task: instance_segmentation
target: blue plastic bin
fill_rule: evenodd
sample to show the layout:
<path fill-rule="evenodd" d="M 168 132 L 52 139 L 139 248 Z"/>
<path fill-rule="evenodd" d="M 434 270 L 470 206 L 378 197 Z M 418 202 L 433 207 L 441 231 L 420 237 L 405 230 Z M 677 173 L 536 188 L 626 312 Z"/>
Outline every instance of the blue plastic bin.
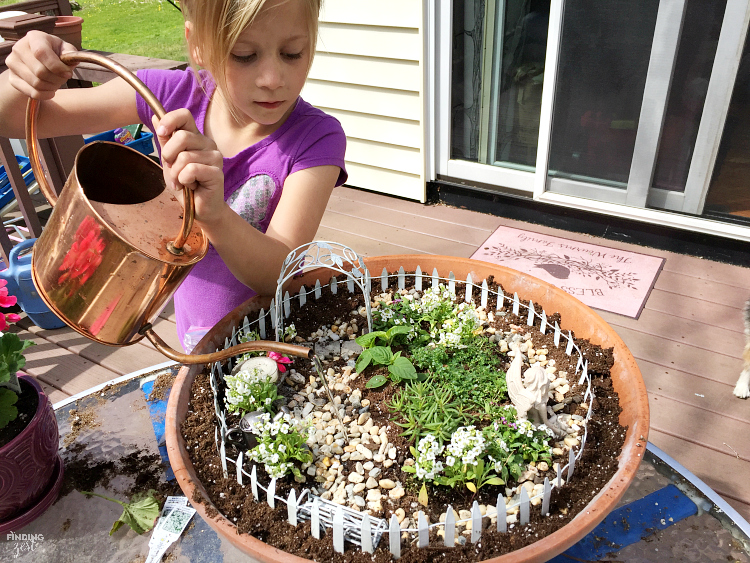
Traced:
<path fill-rule="evenodd" d="M 126 143 L 127 146 L 147 156 L 154 152 L 153 138 L 153 134 L 149 132 L 141 131 L 140 136 L 133 141 Z M 106 132 L 95 135 L 84 140 L 86 144 L 96 141 L 104 141 L 115 142 L 114 129 Z"/>
<path fill-rule="evenodd" d="M 0 208 L 4 207 L 13 201 L 15 197 L 8 175 L 4 167 L 0 165 Z M 22 174 L 24 174 L 24 180 L 27 187 L 34 181 L 34 177 L 29 160 L 27 157 L 16 155 L 16 159 L 21 170 Z"/>

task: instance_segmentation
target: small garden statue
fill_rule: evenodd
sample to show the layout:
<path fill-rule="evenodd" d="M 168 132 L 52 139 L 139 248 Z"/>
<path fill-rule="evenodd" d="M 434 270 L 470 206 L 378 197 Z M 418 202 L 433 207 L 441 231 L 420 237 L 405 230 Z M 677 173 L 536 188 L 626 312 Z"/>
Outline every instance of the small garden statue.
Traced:
<path fill-rule="evenodd" d="M 533 366 L 526 370 L 522 377 L 521 373 L 523 362 L 523 356 L 518 347 L 514 345 L 515 356 L 506 374 L 506 380 L 509 398 L 517 410 L 517 421 L 527 420 L 530 412 L 533 423 L 547 425 L 559 439 L 563 437 L 568 433 L 557 423 L 557 418 L 553 413 L 548 419 L 547 412 L 547 403 L 550 386 L 549 376 L 540 365 Z"/>

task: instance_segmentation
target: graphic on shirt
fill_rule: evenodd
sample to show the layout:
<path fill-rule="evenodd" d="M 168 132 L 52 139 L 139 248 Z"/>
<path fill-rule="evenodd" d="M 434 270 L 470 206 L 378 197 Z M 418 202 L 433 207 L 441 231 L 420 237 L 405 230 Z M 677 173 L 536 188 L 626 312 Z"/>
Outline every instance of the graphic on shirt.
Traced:
<path fill-rule="evenodd" d="M 231 195 L 227 200 L 229 206 L 255 228 L 261 230 L 261 224 L 268 212 L 268 207 L 276 187 L 274 180 L 269 175 L 261 174 L 251 178 Z"/>

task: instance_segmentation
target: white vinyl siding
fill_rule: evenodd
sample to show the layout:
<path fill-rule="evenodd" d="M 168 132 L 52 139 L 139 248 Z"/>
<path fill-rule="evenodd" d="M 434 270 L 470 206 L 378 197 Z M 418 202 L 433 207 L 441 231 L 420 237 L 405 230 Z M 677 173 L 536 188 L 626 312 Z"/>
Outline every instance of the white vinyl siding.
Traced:
<path fill-rule="evenodd" d="M 423 40 L 422 20 L 423 0 L 325 0 L 321 14 L 316 56 L 302 95 L 305 100 L 340 120 L 347 136 L 347 185 L 421 201 L 425 200 L 425 172 Z"/>

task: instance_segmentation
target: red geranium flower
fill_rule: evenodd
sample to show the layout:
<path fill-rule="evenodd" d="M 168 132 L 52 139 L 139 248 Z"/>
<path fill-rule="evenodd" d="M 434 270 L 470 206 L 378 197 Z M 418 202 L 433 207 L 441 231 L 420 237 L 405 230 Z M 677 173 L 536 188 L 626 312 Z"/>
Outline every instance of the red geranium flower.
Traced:
<path fill-rule="evenodd" d="M 8 281 L 0 279 L 0 307 L 6 308 L 16 305 L 17 301 L 17 297 L 8 295 L 7 282 Z M 9 327 L 8 322 L 16 322 L 21 319 L 19 315 L 11 313 L 6 314 L 0 313 L 0 331 L 4 331 Z"/>

